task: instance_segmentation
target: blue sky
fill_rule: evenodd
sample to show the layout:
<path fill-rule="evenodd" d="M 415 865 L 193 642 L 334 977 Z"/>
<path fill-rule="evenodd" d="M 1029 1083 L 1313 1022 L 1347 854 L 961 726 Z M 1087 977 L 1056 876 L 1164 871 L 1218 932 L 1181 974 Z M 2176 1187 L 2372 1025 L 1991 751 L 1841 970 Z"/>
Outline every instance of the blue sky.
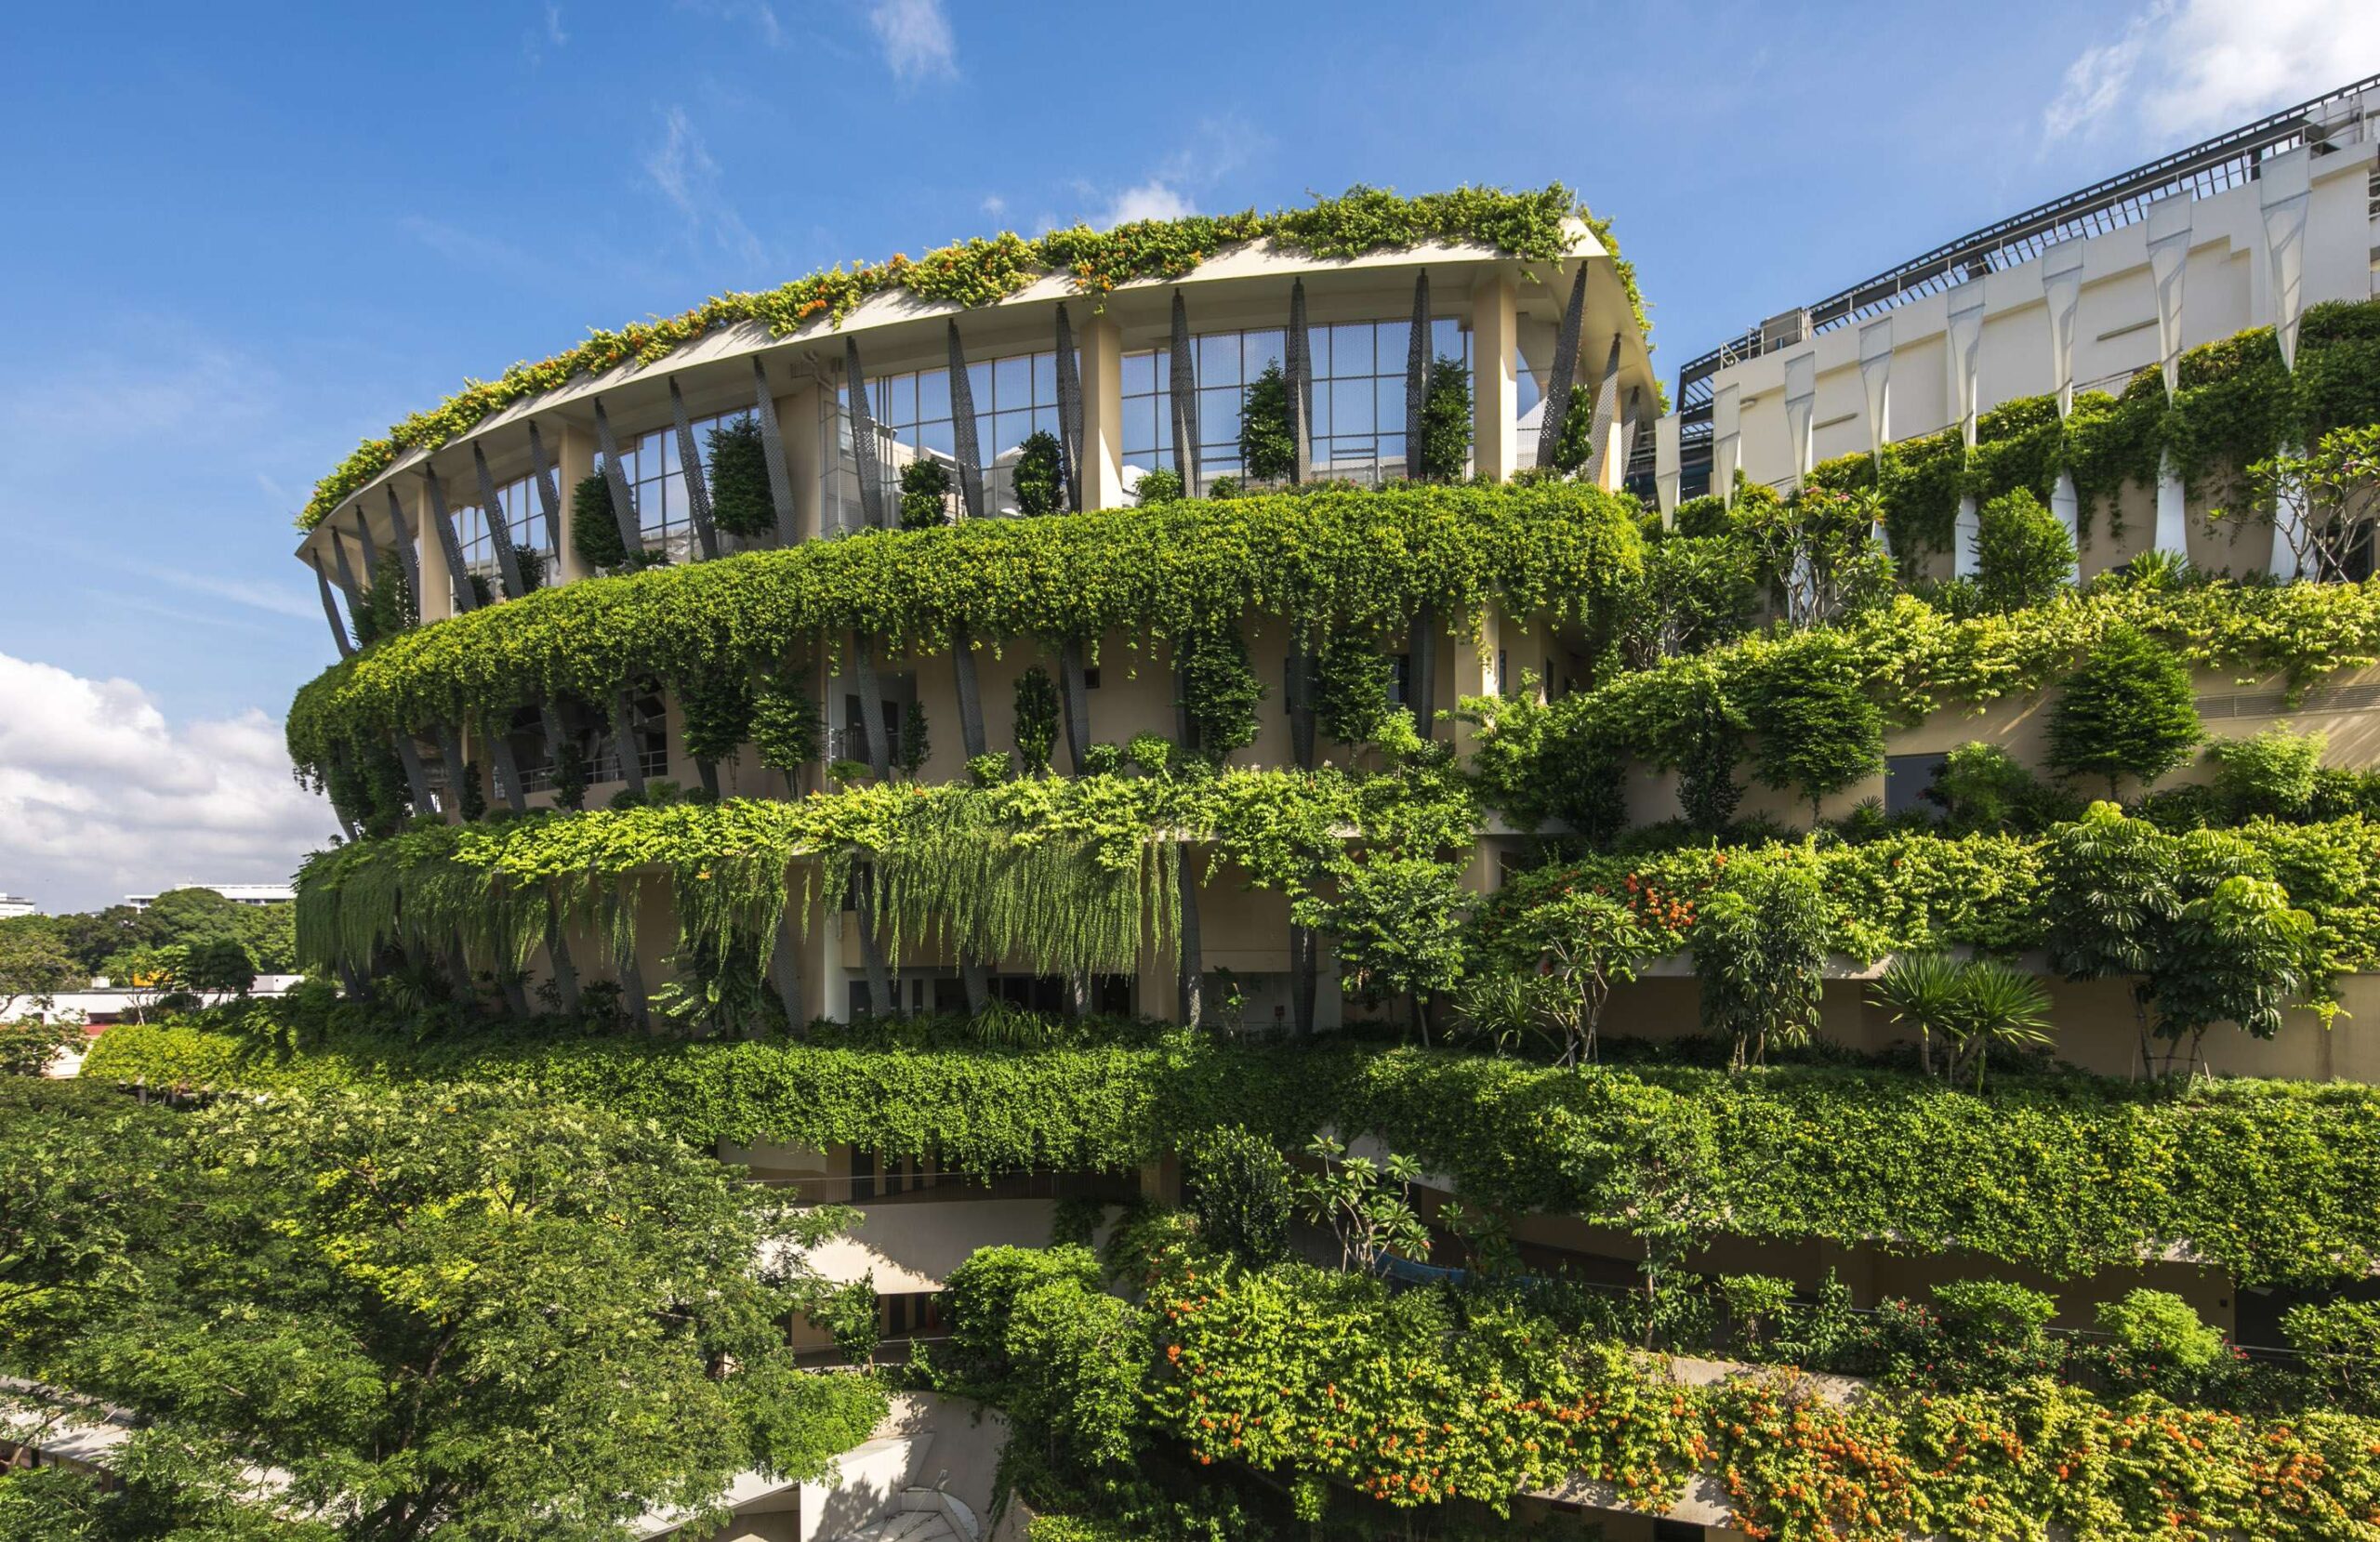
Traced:
<path fill-rule="evenodd" d="M 67 906 L 181 877 L 271 877 L 331 826 L 285 784 L 276 719 L 330 649 L 289 521 L 311 482 L 362 437 L 517 359 L 554 352 L 585 332 L 812 270 L 999 229 L 1289 203 L 1362 180 L 1416 192 L 1465 181 L 1578 188 L 1640 266 L 1663 373 L 1730 332 L 2001 215 L 2380 66 L 2380 24 L 2358 6 L 2222 0 L 1995 5 L 1987 15 L 1905 5 L 1405 5 L 1126 7 L 943 0 L 509 0 L 483 5 L 10 7 L 0 22 L 11 234 L 0 244 L 0 888 Z"/>

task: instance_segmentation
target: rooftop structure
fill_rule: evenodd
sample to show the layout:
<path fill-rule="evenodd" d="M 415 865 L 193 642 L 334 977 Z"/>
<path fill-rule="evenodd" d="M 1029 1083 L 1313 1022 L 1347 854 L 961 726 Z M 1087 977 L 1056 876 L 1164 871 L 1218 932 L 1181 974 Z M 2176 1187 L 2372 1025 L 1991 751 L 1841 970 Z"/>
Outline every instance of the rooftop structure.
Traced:
<path fill-rule="evenodd" d="M 288 883 L 240 883 L 221 884 L 191 882 L 173 886 L 177 889 L 201 889 L 212 891 L 236 904 L 257 906 L 286 903 L 295 900 L 295 888 Z M 162 890 L 156 892 L 126 895 L 123 903 L 137 911 L 148 908 L 162 893 L 173 890 Z"/>
<path fill-rule="evenodd" d="M 39 913 L 36 902 L 24 897 L 0 892 L 0 919 L 10 919 Z"/>

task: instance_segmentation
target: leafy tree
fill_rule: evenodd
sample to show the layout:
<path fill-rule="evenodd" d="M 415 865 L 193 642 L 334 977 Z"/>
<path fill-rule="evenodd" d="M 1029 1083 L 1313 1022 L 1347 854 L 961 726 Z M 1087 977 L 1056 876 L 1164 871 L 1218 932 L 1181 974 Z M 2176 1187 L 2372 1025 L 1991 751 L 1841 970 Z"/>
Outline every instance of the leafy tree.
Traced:
<path fill-rule="evenodd" d="M 2326 1302 L 2306 1302 L 2288 1308 L 2280 1320 L 2283 1338 L 2305 1360 L 2308 1373 L 2333 1404 L 2348 1411 L 2368 1414 L 2380 1413 L 2380 1302 L 2340 1298 Z"/>
<path fill-rule="evenodd" d="M 931 745 L 928 722 L 921 702 L 912 698 L 904 707 L 898 754 L 894 768 L 905 775 L 914 778 L 931 758 Z"/>
<path fill-rule="evenodd" d="M 1246 475 L 1258 481 L 1278 481 L 1291 475 L 1295 467 L 1295 440 L 1288 383 L 1278 361 L 1269 361 L 1245 389 L 1241 416 L 1240 452 Z"/>
<path fill-rule="evenodd" d="M 1959 831 L 1995 832 L 2033 829 L 2047 822 L 2043 815 L 2052 811 L 2053 797 L 2028 768 L 2003 748 L 1979 741 L 1970 741 L 1950 750 L 1925 795 L 1944 807 L 1949 825 Z"/>
<path fill-rule="evenodd" d="M 84 1035 L 79 1014 L 67 1014 L 66 1021 L 50 1021 L 32 1017 L 15 1021 L 0 1019 L 0 1076 L 41 1076 L 60 1052 L 81 1041 Z"/>
<path fill-rule="evenodd" d="M 1733 534 L 1689 536 L 1672 531 L 1647 544 L 1641 574 L 1625 592 L 1621 603 L 1624 645 L 1630 664 L 1646 668 L 1663 658 L 1701 652 L 1739 638 L 1749 628 L 1761 595 L 1754 549 Z"/>
<path fill-rule="evenodd" d="M 1547 820 L 1561 820 L 1579 839 L 1601 843 L 1616 836 L 1627 824 L 1624 758 L 1609 735 L 1537 698 L 1534 672 L 1524 672 L 1520 693 L 1510 696 L 1466 697 L 1458 702 L 1455 718 L 1478 728 L 1471 768 L 1485 797 L 1517 826 L 1532 830 Z"/>
<path fill-rule="evenodd" d="M 2321 732 L 2301 733 L 2279 725 L 2249 738 L 2215 741 L 2209 751 L 2216 765 L 2213 784 L 2216 795 L 2235 820 L 2261 816 L 2288 819 L 2304 818 L 2314 799 L 2318 774 L 2328 740 Z"/>
<path fill-rule="evenodd" d="M 1013 696 L 1013 736 L 1021 762 L 1027 775 L 1038 775 L 1048 772 L 1058 730 L 1058 697 L 1055 684 L 1044 667 L 1036 665 L 1024 671 L 1015 682 Z"/>
<path fill-rule="evenodd" d="M 1012 469 L 1012 487 L 1020 513 L 1030 517 L 1058 513 L 1064 503 L 1063 453 L 1056 438 L 1046 430 L 1038 430 L 1025 439 Z"/>
<path fill-rule="evenodd" d="M 1827 936 L 1823 901 L 1816 874 L 1807 863 L 1779 858 L 1768 860 L 1739 860 L 1726 885 L 1704 900 L 1689 947 L 1700 992 L 1700 1017 L 1705 1031 L 1731 1043 L 1730 1070 L 1763 1061 L 1770 1038 L 1786 1047 L 1806 1042 L 1818 1026 Z"/>
<path fill-rule="evenodd" d="M 1409 1201 L 1410 1185 L 1421 1176 L 1419 1165 L 1411 1156 L 1392 1153 L 1383 1163 L 1346 1155 L 1344 1144 L 1328 1136 L 1316 1136 L 1305 1150 L 1318 1163 L 1319 1172 L 1299 1172 L 1291 1179 L 1302 1211 L 1310 1220 L 1331 1230 L 1342 1246 L 1340 1269 L 1356 1268 L 1369 1274 L 1383 1258 L 1392 1254 L 1418 1260 L 1427 1259 L 1432 1245 L 1428 1232 Z"/>
<path fill-rule="evenodd" d="M 1192 741 L 1184 749 L 1214 763 L 1253 742 L 1258 732 L 1257 708 L 1265 692 L 1249 662 L 1245 641 L 1236 626 L 1225 625 L 1175 639 L 1175 655 Z"/>
<path fill-rule="evenodd" d="M 697 762 L 706 791 L 716 797 L 718 792 L 717 766 L 733 758 L 750 735 L 755 696 L 750 677 L 740 667 L 710 667 L 680 681 L 679 695 L 683 720 L 683 742 L 687 755 Z"/>
<path fill-rule="evenodd" d="M 576 482 L 572 494 L 573 525 L 571 538 L 574 552 L 588 567 L 608 573 L 631 566 L 631 556 L 622 540 L 608 479 L 600 468 Z"/>
<path fill-rule="evenodd" d="M 1695 830 L 1714 836 L 1725 830 L 1733 819 L 1743 792 L 1735 776 L 1750 720 L 1731 698 L 1720 674 L 1706 662 L 1694 665 L 1684 677 L 1685 690 L 1673 728 L 1658 750 L 1658 762 L 1679 771 L 1678 797 L 1683 815 Z"/>
<path fill-rule="evenodd" d="M 575 737 L 565 735 L 554 745 L 550 778 L 556 803 L 561 808 L 575 811 L 583 809 L 586 793 L 591 782 L 591 771 L 586 753 Z"/>
<path fill-rule="evenodd" d="M 393 547 L 380 553 L 377 561 L 377 577 L 364 585 L 362 603 L 351 613 L 360 648 L 410 629 L 418 623 L 418 608 L 400 560 Z"/>
<path fill-rule="evenodd" d="M 1250 1268 L 1263 1268 L 1289 1257 L 1289 1226 L 1292 1214 L 1291 1170 L 1272 1140 L 1236 1126 L 1211 1131 L 1192 1153 L 1188 1206 L 1197 1218 L 1200 1241 Z"/>
<path fill-rule="evenodd" d="M 775 533 L 774 505 L 760 424 L 747 413 L 710 428 L 707 435 L 709 488 L 713 521 L 719 530 L 748 540 Z"/>
<path fill-rule="evenodd" d="M 922 455 L 904 467 L 900 475 L 900 521 L 903 529 L 914 530 L 936 527 L 949 522 L 949 495 L 951 481 L 947 468 L 939 461 Z"/>
<path fill-rule="evenodd" d="M 2123 775 L 2148 784 L 2182 763 L 2204 737 L 2188 671 L 2174 654 L 2131 625 L 2113 626 L 2075 671 L 2064 679 L 2049 725 L 2049 764 L 2065 774 L 2105 776 L 2111 799 Z"/>
<path fill-rule="evenodd" d="M 760 764 L 787 776 L 789 788 L 804 769 L 815 763 L 825 748 L 824 724 L 816 701 L 798 679 L 764 679 L 756 691 L 749 733 Z"/>
<path fill-rule="evenodd" d="M 245 995 L 252 987 L 258 970 L 246 946 L 233 938 L 221 937 L 186 946 L 183 956 L 183 977 L 190 990 L 205 993 L 219 993 Z"/>
<path fill-rule="evenodd" d="M 2126 818 L 2114 804 L 2095 803 L 2081 819 L 2055 829 L 2043 850 L 2043 915 L 2049 966 L 2069 980 L 2121 979 L 2130 981 L 2144 1074 L 2149 1070 L 2151 976 L 2170 946 L 2170 929 L 2181 908 L 2170 838 L 2149 823 Z"/>
<path fill-rule="evenodd" d="M 1574 389 L 1569 397 L 1562 427 L 1556 441 L 1552 462 L 1553 468 L 1564 472 L 1577 472 L 1586 466 L 1593 455 L 1593 430 L 1597 392 L 1593 390 Z"/>
<path fill-rule="evenodd" d="M 1757 776 L 1770 787 L 1797 789 L 1810 800 L 1814 824 L 1824 797 L 1879 771 L 1884 759 L 1883 713 L 1864 689 L 1852 646 L 1833 632 L 1807 632 L 1777 649 L 1751 673 L 1741 702 L 1744 718 L 1754 734 L 1753 763 Z"/>
<path fill-rule="evenodd" d="M 647 1509 L 677 1506 L 711 1519 L 730 1479 L 749 1466 L 807 1476 L 866 1435 L 886 1404 L 874 1383 L 796 1369 L 781 1321 L 815 1304 L 823 1286 L 795 1260 L 846 1217 L 787 1210 L 647 1122 L 487 1087 L 450 1087 L 233 1100 L 138 1128 L 102 1114 L 90 1132 L 0 1120 L 0 1142 L 72 1142 L 69 1179 L 107 1170 L 109 1141 L 130 1136 L 145 1182 L 95 1192 L 54 1224 L 85 1251 L 89 1277 L 69 1312 L 11 1311 L 6 1345 L 13 1368 L 124 1405 L 146 1421 L 126 1443 L 126 1470 L 138 1475 L 161 1458 L 231 1480 L 249 1467 L 286 1471 L 288 1511 L 337 1515 L 343 1538 L 607 1536 Z M 0 1206 L 23 1186 L 60 1179 L 0 1179 Z"/>
<path fill-rule="evenodd" d="M 1380 654 L 1368 638 L 1342 630 L 1330 636 L 1316 655 L 1314 668 L 1316 722 L 1329 737 L 1352 745 L 1373 740 L 1391 710 L 1389 661 Z"/>
<path fill-rule="evenodd" d="M 2211 892 L 2184 903 L 2176 916 L 2153 984 L 2160 1035 L 2176 1043 L 2187 1035 L 2191 1066 L 2199 1065 L 2204 1034 L 2215 1022 L 2231 1021 L 2260 1040 L 2277 1036 L 2286 1006 L 2312 990 L 2320 974 L 2311 916 L 2290 905 L 2287 892 L 2276 882 L 2237 875 L 2221 880 Z"/>
<path fill-rule="evenodd" d="M 2243 498 L 2239 511 L 2214 510 L 2210 521 L 2254 522 L 2279 528 L 2302 576 L 2333 582 L 2352 577 L 2357 560 L 2380 529 L 2380 424 L 2334 428 L 2322 434 L 2310 451 L 2298 455 L 2286 450 L 2249 465 L 2241 479 Z"/>
<path fill-rule="evenodd" d="M 1366 1003 L 1408 998 L 1417 1025 L 1421 1021 L 1421 997 L 1454 986 L 1462 974 L 1461 913 L 1465 899 L 1457 867 L 1424 857 L 1394 855 L 1375 850 L 1359 860 L 1342 860 L 1330 866 L 1336 898 L 1302 897 L 1294 906 L 1297 923 L 1330 933 L 1348 991 Z"/>
<path fill-rule="evenodd" d="M 43 1008 L 55 993 L 86 983 L 92 973 L 69 956 L 46 917 L 24 916 L 0 922 L 0 1021 L 28 1009 Z"/>
<path fill-rule="evenodd" d="M 1433 361 L 1427 373 L 1421 417 L 1421 443 L 1407 449 L 1412 474 L 1419 480 L 1457 481 L 1464 475 L 1471 444 L 1473 404 L 1469 375 L 1460 360 L 1441 356 Z"/>
<path fill-rule="evenodd" d="M 2074 542 L 2062 524 L 2029 490 L 2018 488 L 1990 501 L 1979 511 L 1976 553 L 1977 566 L 1977 587 L 1985 605 L 1995 612 L 2009 613 L 2047 603 L 2072 579 L 2076 561 Z"/>
<path fill-rule="evenodd" d="M 1614 983 L 1633 982 L 1637 969 L 1662 950 L 1631 907 L 1606 895 L 1571 890 L 1530 908 L 1514 942 L 1523 954 L 1534 949 L 1553 987 L 1545 1003 L 1561 1037 L 1563 1065 L 1582 1065 L 1595 1059 L 1599 1022 Z"/>
<path fill-rule="evenodd" d="M 1739 470 L 1735 507 L 1729 513 L 1727 528 L 1753 553 L 1759 578 L 1779 600 L 1788 623 L 1795 628 L 1807 627 L 1870 606 L 1896 592 L 1891 564 L 1872 538 L 1879 505 L 1874 489 L 1846 490 L 1812 485 L 1786 499 L 1763 485 L 1744 481 Z"/>

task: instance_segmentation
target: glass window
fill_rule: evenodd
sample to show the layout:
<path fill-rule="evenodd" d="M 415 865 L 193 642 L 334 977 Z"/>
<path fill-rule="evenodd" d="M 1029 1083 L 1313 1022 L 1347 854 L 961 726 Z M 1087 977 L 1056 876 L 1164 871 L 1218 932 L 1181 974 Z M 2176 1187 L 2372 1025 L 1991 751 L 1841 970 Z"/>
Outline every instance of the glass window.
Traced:
<path fill-rule="evenodd" d="M 1405 365 L 1411 323 L 1400 320 L 1311 326 L 1309 330 L 1315 380 L 1311 433 L 1316 474 L 1375 481 L 1404 474 Z M 1240 410 L 1246 387 L 1269 364 L 1285 359 L 1286 333 L 1280 329 L 1200 335 L 1194 341 L 1197 374 L 1201 473 L 1208 477 L 1240 473 Z M 1144 468 L 1172 468 L 1169 348 L 1127 353 L 1122 362 L 1124 463 Z M 1432 356 L 1452 358 L 1470 370 L 1470 334 L 1454 318 L 1438 318 L 1432 324 Z"/>
<path fill-rule="evenodd" d="M 987 468 L 997 466 L 1035 431 L 1058 432 L 1055 353 L 1051 351 L 974 362 L 967 366 L 979 448 Z M 957 440 L 948 369 L 943 368 L 875 376 L 868 382 L 871 404 L 883 451 L 879 458 L 890 509 L 902 466 L 923 454 L 956 462 Z M 829 528 L 856 528 L 860 523 L 857 473 L 846 412 L 837 414 L 835 455 L 828 470 Z M 988 484 L 996 500 L 1003 497 L 1004 479 L 993 478 Z M 848 406 L 848 389 L 838 391 L 838 403 Z"/>
<path fill-rule="evenodd" d="M 493 528 L 507 529 L 512 543 L 547 560 L 542 572 L 550 576 L 552 553 L 550 532 L 538 503 L 532 478 L 524 476 L 496 488 L 498 517 L 492 521 L 486 510 L 475 503 L 454 509 L 452 514 L 467 573 L 485 579 L 492 594 L 500 592 L 498 565 L 491 536 Z"/>
<path fill-rule="evenodd" d="M 630 487 L 645 545 L 661 548 L 672 563 L 689 561 L 695 554 L 691 521 L 691 506 L 680 465 L 676 434 L 672 425 L 640 435 L 622 446 L 621 467 Z M 738 411 L 694 419 L 691 424 L 697 459 L 697 474 L 707 478 L 710 430 L 748 414 Z"/>

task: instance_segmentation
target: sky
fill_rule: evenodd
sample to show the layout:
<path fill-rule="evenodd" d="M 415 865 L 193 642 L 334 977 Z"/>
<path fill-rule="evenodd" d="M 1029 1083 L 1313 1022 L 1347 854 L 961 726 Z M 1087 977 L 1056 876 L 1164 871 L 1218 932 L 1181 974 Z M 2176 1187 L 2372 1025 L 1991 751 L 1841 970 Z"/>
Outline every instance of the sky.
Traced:
<path fill-rule="evenodd" d="M 1156 7 L 1026 0 L 508 0 L 373 7 L 220 4 L 0 8 L 0 143 L 7 146 L 0 301 L 0 887 L 58 912 L 180 882 L 278 879 L 336 828 L 326 806 L 291 782 L 279 723 L 294 691 L 334 655 L 291 520 L 312 484 L 358 442 L 459 387 L 607 327 L 833 265 L 998 231 L 1291 204 L 1360 182 L 1417 193 L 1465 183 L 1576 189 L 1639 266 L 1662 373 L 1768 314 L 1821 297 L 1977 226 L 2380 68 L 2380 7 L 2311 0 L 2003 0 L 1984 12 L 1919 5 L 1266 3 Z"/>

